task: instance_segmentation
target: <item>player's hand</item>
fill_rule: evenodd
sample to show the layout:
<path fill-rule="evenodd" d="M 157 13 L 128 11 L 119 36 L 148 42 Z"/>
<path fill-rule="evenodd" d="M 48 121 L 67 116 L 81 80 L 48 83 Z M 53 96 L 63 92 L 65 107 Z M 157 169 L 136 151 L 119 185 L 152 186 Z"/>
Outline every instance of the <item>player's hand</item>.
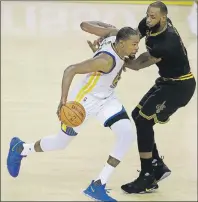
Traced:
<path fill-rule="evenodd" d="M 99 48 L 101 42 L 104 40 L 104 37 L 100 37 L 96 40 L 94 40 L 94 44 L 97 44 Z"/>
<path fill-rule="evenodd" d="M 97 51 L 99 46 L 98 45 L 96 41 L 95 41 L 92 43 L 91 41 L 87 40 L 87 42 L 92 51 L 95 52 Z"/>
<path fill-rule="evenodd" d="M 159 58 L 154 58 L 156 59 L 153 59 L 155 63 L 157 63 L 161 61 L 163 59 Z"/>
<path fill-rule="evenodd" d="M 66 100 L 61 100 L 58 106 L 58 108 L 56 113 L 60 121 L 61 121 L 60 118 L 60 113 L 62 106 L 66 105 Z"/>
<path fill-rule="evenodd" d="M 135 60 L 135 56 L 133 55 L 128 57 L 125 57 L 124 62 L 125 60 L 125 62 L 123 66 L 123 71 L 126 72 L 127 70 L 127 65 L 130 65 L 133 60 Z"/>

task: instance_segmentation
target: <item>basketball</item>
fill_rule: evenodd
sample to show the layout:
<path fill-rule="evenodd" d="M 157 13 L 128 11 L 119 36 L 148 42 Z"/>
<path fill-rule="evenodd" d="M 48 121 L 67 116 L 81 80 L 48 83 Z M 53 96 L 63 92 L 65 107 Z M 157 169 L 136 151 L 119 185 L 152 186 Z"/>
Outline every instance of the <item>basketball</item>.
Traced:
<path fill-rule="evenodd" d="M 84 107 L 79 103 L 75 101 L 69 101 L 71 102 L 67 102 L 65 106 L 62 106 L 60 113 L 60 118 L 61 122 L 70 127 L 76 127 L 80 125 L 84 122 L 86 115 L 86 113 Z"/>

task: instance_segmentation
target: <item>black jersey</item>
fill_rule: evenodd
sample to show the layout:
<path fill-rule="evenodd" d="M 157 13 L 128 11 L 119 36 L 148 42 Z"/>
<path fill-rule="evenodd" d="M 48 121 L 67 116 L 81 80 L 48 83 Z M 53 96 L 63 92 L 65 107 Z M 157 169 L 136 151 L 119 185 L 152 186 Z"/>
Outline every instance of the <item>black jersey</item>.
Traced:
<path fill-rule="evenodd" d="M 146 46 L 147 50 L 151 55 L 152 56 L 158 58 L 162 58 L 162 60 L 155 65 L 157 65 L 159 69 L 159 73 L 161 77 L 171 78 L 180 77 L 180 76 L 188 74 L 190 71 L 190 67 L 186 49 L 183 44 L 183 43 L 179 34 L 172 24 L 172 23 L 169 18 L 168 20 L 168 24 L 166 30 L 158 33 L 152 33 L 152 32 L 146 24 L 146 18 L 144 18 L 139 24 L 138 28 L 142 36 L 142 37 L 146 37 Z"/>

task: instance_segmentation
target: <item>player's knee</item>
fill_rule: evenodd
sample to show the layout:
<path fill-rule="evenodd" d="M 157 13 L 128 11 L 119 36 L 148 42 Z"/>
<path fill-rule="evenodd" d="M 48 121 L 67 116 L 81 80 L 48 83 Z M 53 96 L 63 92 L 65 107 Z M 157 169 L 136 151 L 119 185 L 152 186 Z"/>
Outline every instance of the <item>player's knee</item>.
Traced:
<path fill-rule="evenodd" d="M 148 120 L 140 116 L 139 115 L 136 119 L 136 123 L 137 133 L 138 144 L 139 152 L 151 152 L 154 144 L 154 137 L 153 124 L 153 120 Z"/>
<path fill-rule="evenodd" d="M 144 126 L 149 125 L 150 121 L 146 119 L 140 115 L 139 114 L 136 118 L 136 122 L 138 126 Z"/>
<path fill-rule="evenodd" d="M 152 128 L 155 124 L 155 123 L 153 119 L 149 120 L 145 118 L 140 115 L 139 115 L 135 118 L 136 122 L 136 127 L 139 127 L 137 128 L 142 127 L 149 128 L 147 127 Z"/>
<path fill-rule="evenodd" d="M 104 126 L 106 127 L 110 127 L 110 129 L 112 125 L 121 120 L 126 120 L 124 119 L 130 120 L 128 115 L 123 106 L 122 110 L 111 117 L 107 120 L 105 121 Z"/>
<path fill-rule="evenodd" d="M 136 139 L 135 134 L 135 132 L 133 130 L 132 124 L 130 120 L 128 119 L 123 119 L 121 120 L 120 120 L 114 123 L 111 127 L 112 131 L 117 135 L 117 139 L 120 141 L 126 142 L 129 145 Z"/>

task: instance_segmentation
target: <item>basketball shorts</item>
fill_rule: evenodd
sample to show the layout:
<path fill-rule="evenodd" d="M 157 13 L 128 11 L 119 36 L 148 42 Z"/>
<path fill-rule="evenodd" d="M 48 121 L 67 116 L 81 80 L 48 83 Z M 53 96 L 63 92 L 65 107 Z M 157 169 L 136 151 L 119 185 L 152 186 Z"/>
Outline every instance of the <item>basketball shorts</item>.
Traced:
<path fill-rule="evenodd" d="M 179 80 L 178 78 L 177 80 L 171 79 L 166 79 L 161 77 L 156 80 L 155 84 L 144 96 L 139 103 L 137 107 L 138 109 L 139 107 L 139 114 L 143 117 L 148 120 L 152 120 L 152 119 L 157 123 L 161 123 L 161 124 L 165 123 L 169 121 L 169 117 L 180 108 L 186 106 L 191 99 L 193 95 L 195 90 L 196 84 L 195 80 L 193 76 L 188 74 L 189 76 L 184 77 Z"/>
<path fill-rule="evenodd" d="M 104 99 L 96 97 L 91 93 L 86 93 L 82 94 L 82 88 L 76 88 L 78 89 L 74 89 L 70 94 L 69 92 L 68 101 L 76 101 L 82 104 L 85 109 L 86 113 L 86 117 L 84 123 L 77 127 L 72 128 L 77 133 L 78 133 L 80 129 L 87 120 L 93 117 L 97 119 L 104 127 L 111 127 L 112 124 L 119 120 L 124 119 L 129 119 L 125 109 L 114 93 L 113 93 L 108 97 Z M 68 128 L 65 124 L 61 124 L 61 128 L 63 132 L 66 132 L 67 127 Z"/>

